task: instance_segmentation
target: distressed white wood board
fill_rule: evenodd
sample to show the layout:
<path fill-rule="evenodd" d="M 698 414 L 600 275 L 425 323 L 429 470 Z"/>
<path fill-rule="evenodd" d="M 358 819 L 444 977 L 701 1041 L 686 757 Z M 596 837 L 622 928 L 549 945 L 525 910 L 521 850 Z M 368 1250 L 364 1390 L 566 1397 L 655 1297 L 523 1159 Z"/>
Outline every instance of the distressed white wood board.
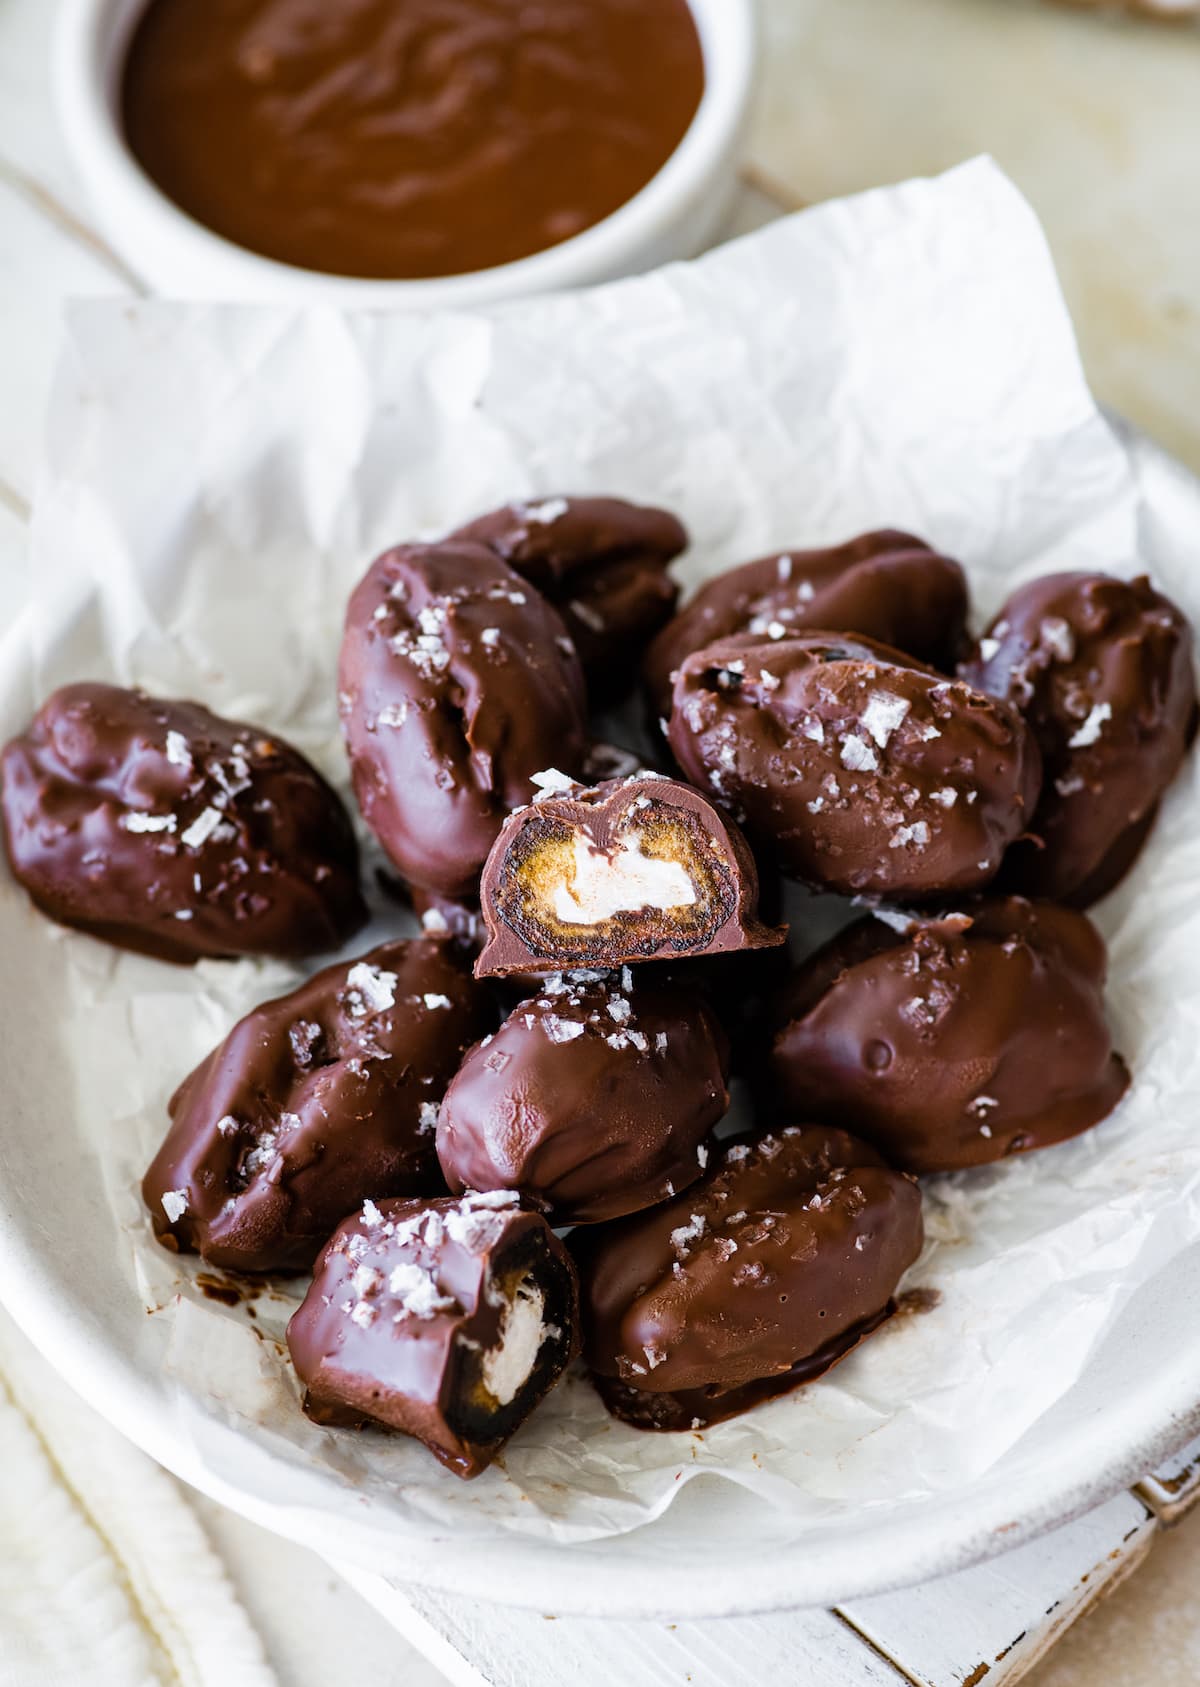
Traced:
<path fill-rule="evenodd" d="M 659 1687 L 688 1681 L 694 1687 L 762 1687 L 763 1683 L 801 1683 L 806 1687 L 974 1687 L 986 1677 L 989 1687 L 1013 1687 L 1049 1650 L 1068 1627 L 1137 1568 L 1150 1550 L 1157 1524 L 1152 1512 L 1128 1492 L 1081 1518 L 1010 1554 L 936 1582 L 829 1610 L 686 1622 L 610 1622 L 498 1607 L 418 1588 L 398 1586 L 349 1567 L 342 1570 L 352 1585 L 458 1687 L 529 1687 L 532 1683 L 572 1681 L 583 1687 L 618 1681 L 622 1687 Z"/>
<path fill-rule="evenodd" d="M 1137 1485 L 1136 1491 L 1152 1509 L 1163 1524 L 1174 1525 L 1200 1504 L 1200 1437 L 1182 1448 Z"/>

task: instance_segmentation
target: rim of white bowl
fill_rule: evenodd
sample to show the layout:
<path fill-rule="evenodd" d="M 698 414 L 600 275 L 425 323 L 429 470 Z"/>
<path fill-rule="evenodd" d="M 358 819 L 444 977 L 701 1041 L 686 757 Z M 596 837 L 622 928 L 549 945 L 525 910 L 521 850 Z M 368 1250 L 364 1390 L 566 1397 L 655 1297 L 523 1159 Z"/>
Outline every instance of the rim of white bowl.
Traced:
<path fill-rule="evenodd" d="M 454 307 L 579 286 L 617 274 L 636 263 L 638 251 L 651 248 L 657 234 L 700 203 L 740 139 L 752 95 L 757 44 L 756 0 L 687 0 L 699 32 L 705 63 L 705 89 L 697 112 L 678 147 L 642 190 L 603 220 L 560 244 L 511 263 L 448 277 L 376 279 L 309 270 L 258 254 L 213 232 L 174 203 L 139 166 L 125 142 L 117 108 L 121 72 L 133 26 L 151 0 L 60 0 L 53 50 L 53 78 L 58 115 L 74 165 L 97 208 L 120 206 L 121 221 L 137 232 L 127 243 L 114 236 L 117 251 L 137 274 L 144 274 L 137 249 L 149 231 L 181 270 L 190 258 L 209 275 L 224 270 L 232 297 L 241 286 L 249 296 L 333 300 L 350 304 Z"/>

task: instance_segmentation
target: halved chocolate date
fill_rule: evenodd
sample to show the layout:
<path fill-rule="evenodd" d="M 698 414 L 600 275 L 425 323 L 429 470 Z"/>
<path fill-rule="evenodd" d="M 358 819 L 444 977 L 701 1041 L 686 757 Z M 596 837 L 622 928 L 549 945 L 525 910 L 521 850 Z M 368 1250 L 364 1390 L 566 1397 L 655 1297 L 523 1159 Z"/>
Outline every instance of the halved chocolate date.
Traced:
<path fill-rule="evenodd" d="M 786 939 L 786 927 L 767 927 L 758 917 L 759 875 L 752 855 L 740 831 L 694 788 L 658 775 L 638 775 L 585 789 L 547 774 L 543 797 L 509 817 L 489 857 L 482 878 L 482 909 L 489 939 L 475 968 L 478 977 L 725 953 L 779 945 Z"/>
<path fill-rule="evenodd" d="M 293 958 L 338 948 L 367 918 L 358 880 L 358 852 L 349 818 L 332 788 L 296 750 L 266 729 L 221 718 L 196 703 L 151 698 L 140 692 L 95 682 L 65 686 L 47 700 L 26 732 L 7 744 L 2 755 L 4 836 L 13 873 L 38 907 L 52 919 L 124 948 L 180 963 L 206 956 L 270 955 Z"/>
<path fill-rule="evenodd" d="M 484 543 L 558 608 L 581 656 L 593 702 L 610 701 L 628 691 L 636 681 L 638 659 L 648 639 L 672 616 L 679 590 L 666 571 L 669 564 L 686 546 L 689 538 L 681 523 L 668 512 L 610 497 L 553 497 L 507 504 L 460 529 L 453 537 Z"/>
<path fill-rule="evenodd" d="M 1018 707 L 1029 722 L 1042 753 L 1045 780 L 1029 838 L 1014 846 L 1004 864 L 1004 883 L 1015 890 L 1086 906 L 1108 892 L 1132 865 L 1150 829 L 1160 799 L 1177 772 L 1196 729 L 1196 695 L 1191 628 L 1179 610 L 1143 577 L 1128 582 L 1096 573 L 1061 573 L 1032 581 L 1014 593 L 959 670 L 969 683 Z"/>
<path fill-rule="evenodd" d="M 774 642 L 749 636 L 724 641 L 687 658 L 676 682 L 669 736 L 672 749 L 686 776 L 701 785 L 775 855 L 784 871 L 820 888 L 847 894 L 879 894 L 914 901 L 981 887 L 995 875 L 1007 847 L 1028 825 L 1040 786 L 1040 757 L 1031 734 L 1016 709 L 867 640 L 814 631 Z"/>
<path fill-rule="evenodd" d="M 773 555 L 733 568 L 706 582 L 656 638 L 644 658 L 645 683 L 654 718 L 669 718 L 674 675 L 691 653 L 728 637 L 746 634 L 778 641 L 803 630 L 832 628 L 870 638 L 938 668 L 952 668 L 963 636 L 967 609 L 967 586 L 961 566 L 907 533 L 889 530 L 868 532 L 840 546 Z"/>
<path fill-rule="evenodd" d="M 352 1427 L 375 1424 L 419 1439 L 453 1474 L 466 1479 L 481 1473 L 559 1379 L 579 1346 L 577 1285 L 571 1259 L 542 1216 L 520 1208 L 516 1195 L 501 1192 L 450 1199 L 370 1202 L 340 1225 L 321 1255 L 306 1299 L 290 1321 L 286 1338 L 297 1373 L 306 1387 L 305 1410 L 319 1423 Z"/>
<path fill-rule="evenodd" d="M 533 796 L 532 775 L 557 760 L 575 768 L 585 757 L 584 682 L 576 651 L 558 615 L 536 590 L 482 545 L 446 541 L 440 545 L 403 547 L 386 553 L 373 564 L 350 601 L 340 663 L 340 708 L 356 796 L 365 819 L 403 876 L 412 884 L 451 897 L 474 894 L 481 867 L 507 813 Z"/>
<path fill-rule="evenodd" d="M 171 1127 L 142 1184 L 158 1240 L 179 1251 L 197 1251 L 210 1263 L 240 1271 L 306 1270 L 336 1224 L 367 1197 L 444 1193 L 434 1144 L 438 1106 L 464 1051 L 495 1022 L 485 993 L 446 942 L 429 938 L 384 944 L 357 960 L 325 969 L 291 993 L 250 1012 L 180 1086 L 170 1103 Z"/>
<path fill-rule="evenodd" d="M 572 973 L 547 980 L 541 994 L 517 1006 L 498 1031 L 471 1050 L 446 1094 L 439 1116 L 436 1146 L 450 1189 L 514 1189 L 558 1224 L 590 1223 L 620 1216 L 668 1198 L 698 1178 L 711 1150 L 710 1133 L 728 1109 L 728 1042 L 712 1008 L 696 993 L 646 981 L 627 967 L 622 974 Z"/>
<path fill-rule="evenodd" d="M 1105 950 L 1101 936 L 1083 915 L 1052 905 L 1011 898 L 970 905 L 965 913 L 939 920 L 913 921 L 906 932 L 874 919 L 852 925 L 798 969 L 772 1009 L 776 1026 L 763 1100 L 768 1117 L 835 1115 L 879 1147 L 896 1166 L 917 1173 L 957 1170 L 1062 1141 L 1091 1127 L 1112 1112 L 1129 1084 L 1129 1071 L 1112 1047 L 1104 1006 Z"/>
<path fill-rule="evenodd" d="M 837 1129 L 789 1127 L 781 1132 L 722 1144 L 703 1180 L 670 1204 L 571 1239 L 580 1272 L 587 1362 L 609 1410 L 640 1428 L 684 1429 L 717 1422 L 797 1386 L 834 1363 L 887 1316 L 898 1282 L 922 1247 L 921 1196 L 914 1181 L 887 1168 L 872 1148 Z"/>

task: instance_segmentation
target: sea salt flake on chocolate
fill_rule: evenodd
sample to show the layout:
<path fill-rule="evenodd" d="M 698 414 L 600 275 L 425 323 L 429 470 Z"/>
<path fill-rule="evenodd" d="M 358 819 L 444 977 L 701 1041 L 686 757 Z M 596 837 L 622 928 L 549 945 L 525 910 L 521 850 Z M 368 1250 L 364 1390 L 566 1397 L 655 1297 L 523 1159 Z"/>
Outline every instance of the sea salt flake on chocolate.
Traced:
<path fill-rule="evenodd" d="M 958 793 L 953 787 L 945 787 L 930 794 L 930 800 L 947 809 L 954 806 L 958 798 Z"/>
<path fill-rule="evenodd" d="M 538 801 L 568 795 L 575 789 L 577 782 L 566 774 L 555 768 L 551 768 L 532 775 L 530 781 L 536 788 L 539 794 L 534 801 Z"/>
<path fill-rule="evenodd" d="M 841 761 L 843 766 L 850 770 L 860 772 L 878 770 L 878 760 L 872 747 L 862 739 L 855 735 L 849 735 L 843 738 L 841 746 Z"/>
<path fill-rule="evenodd" d="M 368 1301 L 360 1300 L 351 1307 L 349 1314 L 350 1319 L 358 1328 L 368 1329 L 374 1322 L 378 1315 L 377 1308 Z"/>
<path fill-rule="evenodd" d="M 566 499 L 560 497 L 547 499 L 537 503 L 530 503 L 522 506 L 520 512 L 524 519 L 537 525 L 549 526 L 554 524 L 568 513 L 569 505 Z"/>
<path fill-rule="evenodd" d="M 889 692 L 878 690 L 871 693 L 859 721 L 880 748 L 886 747 L 893 733 L 903 722 L 911 707 L 909 701 Z"/>
<path fill-rule="evenodd" d="M 165 1192 L 160 1200 L 169 1224 L 175 1224 L 188 1211 L 188 1198 L 186 1190 L 179 1190 Z"/>
<path fill-rule="evenodd" d="M 453 1006 L 450 998 L 442 993 L 427 992 L 422 995 L 423 1004 L 428 1010 L 449 1009 Z"/>
<path fill-rule="evenodd" d="M 990 1111 L 998 1107 L 999 1103 L 996 1098 L 982 1094 L 975 1097 L 967 1106 L 967 1112 L 980 1116 L 985 1116 Z"/>
<path fill-rule="evenodd" d="M 379 713 L 377 717 L 377 724 L 389 727 L 397 728 L 404 725 L 409 715 L 409 703 L 405 700 L 387 704 Z"/>
<path fill-rule="evenodd" d="M 374 1201 L 368 1199 L 364 1201 L 361 1216 L 361 1221 L 367 1228 L 376 1228 L 383 1224 L 383 1216 Z"/>
<path fill-rule="evenodd" d="M 820 744 L 825 743 L 825 731 L 823 722 L 815 717 L 806 722 L 802 730 L 803 736 L 811 741 Z"/>
<path fill-rule="evenodd" d="M 389 1292 L 401 1302 L 396 1318 L 400 1320 L 411 1317 L 422 1321 L 430 1319 L 454 1307 L 456 1303 L 453 1297 L 441 1292 L 432 1274 L 416 1263 L 404 1262 L 392 1269 L 388 1281 Z"/>
<path fill-rule="evenodd" d="M 919 848 L 925 847 L 929 840 L 929 830 L 926 822 L 920 821 L 910 825 L 901 825 L 895 829 L 889 842 L 889 848 L 893 849 L 912 844 Z"/>
<path fill-rule="evenodd" d="M 192 769 L 193 759 L 188 742 L 184 735 L 176 730 L 168 730 L 165 751 L 167 760 L 173 765 L 186 769 Z"/>
<path fill-rule="evenodd" d="M 366 962 L 359 962 L 348 971 L 343 1001 L 346 1011 L 353 1020 L 384 1012 L 395 1005 L 395 988 L 398 981 L 396 974 L 384 971 Z"/>
<path fill-rule="evenodd" d="M 706 1223 L 703 1214 L 693 1213 L 688 1224 L 677 1227 L 669 1234 L 670 1247 L 678 1254 L 686 1258 L 690 1243 L 699 1239 L 705 1231 Z"/>
<path fill-rule="evenodd" d="M 190 849 L 198 849 L 213 836 L 224 823 L 223 818 L 218 808 L 208 805 L 181 835 L 181 844 Z"/>
<path fill-rule="evenodd" d="M 565 1020 L 556 1015 L 545 1015 L 540 1021 L 543 1032 L 552 1043 L 560 1044 L 574 1040 L 584 1034 L 586 1027 L 582 1022 Z"/>
<path fill-rule="evenodd" d="M 430 1102 L 422 1102 L 419 1107 L 418 1118 L 418 1129 L 420 1134 L 429 1134 L 436 1131 L 440 1109 L 438 1104 Z"/>
<path fill-rule="evenodd" d="M 123 829 L 134 834 L 172 833 L 176 830 L 177 818 L 174 814 L 156 815 L 138 811 L 130 811 L 121 816 L 120 823 Z M 183 841 L 188 841 L 185 833 Z"/>
<path fill-rule="evenodd" d="M 1076 648 L 1074 633 L 1068 621 L 1061 617 L 1047 617 L 1041 621 L 1039 632 L 1040 642 L 1052 655 L 1055 659 L 1064 663 L 1069 663 L 1074 659 Z"/>
<path fill-rule="evenodd" d="M 1068 741 L 1068 748 L 1081 748 L 1091 746 L 1099 740 L 1104 724 L 1112 719 L 1112 708 L 1108 702 L 1101 702 L 1093 706 L 1082 724 Z"/>
<path fill-rule="evenodd" d="M 667 1355 L 662 1349 L 644 1344 L 643 1349 L 648 1366 L 651 1371 L 666 1360 Z"/>
<path fill-rule="evenodd" d="M 482 630 L 480 637 L 481 643 L 487 648 L 495 648 L 500 642 L 500 630 L 495 627 L 489 627 Z"/>
<path fill-rule="evenodd" d="M 624 1024 L 629 1020 L 631 1012 L 631 1004 L 626 997 L 616 996 L 607 1003 L 607 1012 L 612 1019 L 619 1024 Z"/>

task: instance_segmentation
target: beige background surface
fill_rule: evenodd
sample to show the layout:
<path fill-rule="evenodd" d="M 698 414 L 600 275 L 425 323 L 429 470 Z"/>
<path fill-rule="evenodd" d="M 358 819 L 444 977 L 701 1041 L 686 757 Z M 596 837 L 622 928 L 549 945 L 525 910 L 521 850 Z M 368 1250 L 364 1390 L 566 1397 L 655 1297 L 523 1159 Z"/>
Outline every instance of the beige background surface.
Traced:
<path fill-rule="evenodd" d="M 749 175 L 789 201 L 809 201 L 944 168 L 980 151 L 991 151 L 1028 194 L 1047 225 L 1097 393 L 1200 469 L 1200 31 L 1124 22 L 1020 0 L 761 0 L 766 34 L 761 99 L 750 151 Z M 0 560 L 19 572 L 37 457 L 38 422 L 57 340 L 60 300 L 67 293 L 127 292 L 129 274 L 91 239 L 53 120 L 45 69 L 53 0 L 0 0 L 0 336 L 5 381 L 0 410 Z M 199 1509 L 261 1631 L 284 1687 L 307 1687 L 353 1677 L 392 1687 L 422 1687 L 437 1675 L 314 1556 L 276 1540 L 206 1501 Z M 1156 1543 L 1145 1569 L 1072 1633 L 1030 1679 L 1034 1687 L 1200 1687 L 1200 1519 L 1199 1515 Z M 771 213 L 772 205 L 749 194 L 738 216 L 742 228 Z"/>
<path fill-rule="evenodd" d="M 1056 257 L 1094 390 L 1200 471 L 1200 31 L 1083 14 L 1027 0 L 762 0 L 766 39 L 762 93 L 751 145 L 751 168 L 786 195 L 807 202 L 944 168 L 976 152 L 990 152 L 1021 186 L 1041 214 Z M 1198 1687 L 1200 1672 L 1200 1515 L 1157 1542 L 1144 1569 L 1066 1637 L 1049 1660 L 1026 1678 L 1033 1687 Z"/>

